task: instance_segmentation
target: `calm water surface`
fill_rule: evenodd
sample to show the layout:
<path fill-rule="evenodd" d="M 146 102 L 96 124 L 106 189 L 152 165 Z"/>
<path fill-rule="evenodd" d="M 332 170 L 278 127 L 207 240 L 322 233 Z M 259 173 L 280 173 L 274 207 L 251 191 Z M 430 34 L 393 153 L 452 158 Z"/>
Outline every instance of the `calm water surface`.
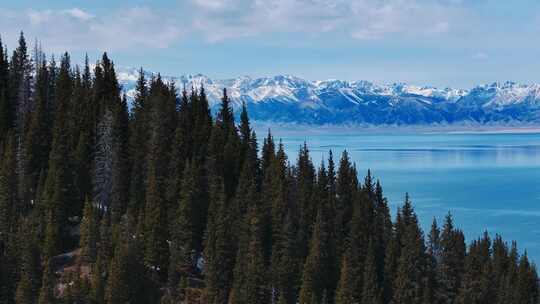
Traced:
<path fill-rule="evenodd" d="M 328 156 L 328 150 L 332 149 L 335 158 L 339 158 L 342 150 L 346 149 L 359 169 L 362 178 L 370 167 L 375 177 L 381 180 L 385 194 L 388 197 L 393 215 L 402 202 L 405 192 L 409 192 L 423 227 L 427 232 L 434 216 L 441 223 L 445 214 L 449 211 L 453 214 L 457 225 L 464 230 L 468 241 L 479 236 L 486 229 L 492 234 L 498 233 L 508 240 L 515 239 L 520 249 L 526 248 L 529 254 L 537 263 L 540 259 L 540 134 L 442 134 L 373 134 L 343 135 L 337 134 L 293 135 L 278 131 L 274 133 L 274 137 L 282 139 L 290 159 L 295 160 L 299 147 L 306 141 L 316 164 Z"/>

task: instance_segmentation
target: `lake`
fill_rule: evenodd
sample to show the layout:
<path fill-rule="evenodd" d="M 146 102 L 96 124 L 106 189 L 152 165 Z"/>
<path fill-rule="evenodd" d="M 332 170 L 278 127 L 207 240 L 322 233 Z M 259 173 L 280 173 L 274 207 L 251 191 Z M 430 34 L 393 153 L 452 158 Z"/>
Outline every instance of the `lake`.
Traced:
<path fill-rule="evenodd" d="M 516 240 L 520 250 L 526 249 L 533 260 L 540 261 L 540 133 L 467 133 L 401 132 L 386 133 L 381 131 L 372 133 L 363 131 L 357 134 L 353 132 L 307 133 L 278 130 L 273 132 L 275 139 L 281 138 L 290 158 L 295 161 L 300 146 L 306 141 L 311 152 L 312 159 L 317 166 L 322 158 L 327 158 L 328 150 L 332 149 L 337 165 L 342 150 L 346 149 L 359 170 L 361 181 L 369 167 L 375 177 L 380 180 L 394 216 L 398 206 L 403 202 L 405 193 L 409 192 L 424 231 L 428 231 L 434 216 L 440 224 L 449 211 L 453 214 L 456 225 L 464 231 L 468 242 L 478 237 L 487 229 L 492 235 L 499 234 L 506 240 Z M 260 138 L 266 133 L 258 132 Z"/>

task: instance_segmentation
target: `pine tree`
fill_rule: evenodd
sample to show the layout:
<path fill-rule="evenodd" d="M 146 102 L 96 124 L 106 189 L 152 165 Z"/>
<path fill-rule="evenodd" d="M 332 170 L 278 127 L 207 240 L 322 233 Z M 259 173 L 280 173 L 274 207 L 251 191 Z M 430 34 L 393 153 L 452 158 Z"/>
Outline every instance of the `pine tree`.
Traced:
<path fill-rule="evenodd" d="M 167 180 L 166 199 L 169 204 L 168 208 L 170 216 L 168 220 L 170 224 L 174 225 L 177 206 L 176 203 L 178 202 L 180 191 L 180 187 L 184 175 L 184 171 L 186 164 L 191 158 L 191 144 L 192 140 L 191 135 L 192 126 L 191 107 L 186 91 L 183 90 L 178 112 L 178 116 L 176 128 L 174 132 L 174 142 L 171 153 L 170 166 L 170 173 Z"/>
<path fill-rule="evenodd" d="M 76 168 L 75 173 L 74 182 L 77 193 L 76 200 L 84 202 L 88 197 L 93 197 L 92 174 L 92 162 L 93 164 L 92 155 L 93 154 L 92 147 L 91 131 L 86 130 L 82 130 L 79 136 L 76 148 L 74 152 L 75 168 Z"/>
<path fill-rule="evenodd" d="M 335 298 L 336 303 L 349 303 L 346 301 L 360 302 L 362 298 L 362 293 L 365 263 L 367 255 L 367 247 L 370 239 L 369 228 L 365 219 L 365 215 L 362 206 L 365 202 L 359 201 L 360 194 L 357 190 L 354 199 L 355 203 L 352 218 L 351 218 L 346 250 L 343 257 L 340 273 L 340 278 Z"/>
<path fill-rule="evenodd" d="M 226 198 L 227 202 L 233 197 L 238 181 L 240 173 L 240 163 L 239 154 L 241 149 L 240 144 L 240 139 L 237 133 L 231 108 L 229 99 L 224 89 L 220 109 L 217 115 L 215 123 L 213 127 L 209 143 L 209 167 L 212 172 L 223 179 Z"/>
<path fill-rule="evenodd" d="M 234 263 L 234 253 L 231 241 L 231 232 L 229 212 L 225 199 L 224 187 L 223 182 L 220 177 L 214 176 L 212 180 L 210 193 L 212 194 L 211 205 L 209 209 L 209 216 L 205 242 L 205 250 L 204 254 L 205 262 L 205 294 L 207 303 L 226 303 L 228 299 L 231 286 Z"/>
<path fill-rule="evenodd" d="M 31 205 L 33 205 L 37 199 L 37 190 L 39 178 L 42 171 L 46 169 L 45 167 L 50 147 L 50 119 L 48 111 L 51 102 L 49 93 L 50 83 L 55 79 L 50 79 L 49 70 L 44 61 L 37 72 L 34 97 L 35 103 L 34 109 L 30 112 L 23 143 L 23 177 L 22 184 L 23 192 L 21 198 L 24 203 L 25 209 L 29 209 Z"/>
<path fill-rule="evenodd" d="M 12 223 L 15 223 L 18 214 L 17 205 L 17 192 L 16 179 L 12 178 L 15 176 L 16 169 L 15 154 L 15 140 L 13 134 L 7 134 L 6 140 L 3 144 L 2 155 L 0 166 L 0 248 L 5 248 L 7 245 L 9 235 L 11 231 Z"/>
<path fill-rule="evenodd" d="M 71 165 L 69 155 L 68 136 L 66 131 L 67 125 L 67 116 L 72 90 L 72 81 L 69 56 L 66 53 L 62 58 L 61 66 L 56 85 L 56 112 L 53 130 L 53 140 L 49 157 L 47 176 L 45 183 L 44 196 L 44 202 L 48 219 L 48 225 L 52 234 L 48 234 L 50 237 L 57 233 L 56 240 L 51 240 L 50 244 L 51 256 L 68 246 L 71 241 L 67 235 L 69 230 L 68 221 L 69 216 L 75 215 L 73 211 L 76 207 L 72 200 L 74 192 Z"/>
<path fill-rule="evenodd" d="M 299 303 L 320 303 L 323 297 L 323 292 L 328 292 L 324 283 L 328 277 L 329 257 L 329 248 L 328 244 L 329 238 L 328 226 L 325 221 L 323 213 L 319 210 L 317 217 L 312 238 L 310 242 L 310 250 L 304 266 L 302 277 L 302 284 L 299 297 Z"/>
<path fill-rule="evenodd" d="M 120 103 L 116 104 L 114 108 L 114 118 L 112 126 L 113 132 L 112 131 L 113 138 L 111 184 L 111 193 L 110 210 L 113 223 L 118 223 L 122 215 L 126 212 L 129 193 L 129 179 L 125 177 L 128 176 L 129 170 L 128 139 L 128 120 L 127 97 L 124 95 Z"/>
<path fill-rule="evenodd" d="M 392 222 L 388 205 L 387 199 L 384 197 L 382 187 L 378 179 L 375 185 L 374 202 L 374 208 L 375 218 L 373 221 L 373 229 L 375 236 L 374 244 L 377 274 L 379 280 L 378 284 L 382 287 L 384 279 L 385 257 L 387 249 L 391 241 L 392 235 Z"/>
<path fill-rule="evenodd" d="M 171 265 L 169 271 L 173 273 L 169 277 L 169 283 L 173 286 L 177 284 L 179 278 L 176 276 L 186 277 L 192 272 L 196 259 L 195 251 L 199 250 L 196 243 L 195 210 L 195 205 L 197 202 L 197 194 L 198 190 L 194 178 L 196 175 L 192 166 L 187 164 L 184 171 L 178 205 L 176 211 L 175 222 L 171 229 L 172 244 L 171 247 Z"/>
<path fill-rule="evenodd" d="M 247 109 L 245 102 L 242 103 L 242 108 L 240 116 L 240 123 L 239 130 L 241 142 L 241 159 L 242 157 L 241 165 L 243 165 L 249 149 L 250 149 L 251 141 L 252 129 L 250 125 Z"/>
<path fill-rule="evenodd" d="M 91 276 L 90 281 L 90 287 L 89 302 L 93 304 L 101 303 L 105 303 L 105 288 L 106 284 L 105 280 L 103 267 L 104 261 L 102 261 L 100 255 L 97 260 L 92 266 Z"/>
<path fill-rule="evenodd" d="M 10 97 L 9 86 L 10 82 L 9 77 L 10 73 L 9 70 L 9 64 L 7 56 L 7 51 L 4 46 L 0 36 L 0 142 L 4 142 L 4 140 L 8 131 L 13 125 L 13 112 L 12 105 L 10 101 Z"/>
<path fill-rule="evenodd" d="M 296 303 L 297 299 L 299 280 L 300 279 L 298 274 L 301 267 L 297 251 L 296 234 L 295 224 L 293 218 L 292 212 L 290 209 L 283 222 L 283 228 L 279 237 L 276 242 L 280 244 L 276 246 L 276 251 L 275 256 L 272 260 L 272 269 L 273 283 L 276 293 L 277 302 L 281 304 L 292 304 Z"/>
<path fill-rule="evenodd" d="M 169 250 L 167 242 L 167 229 L 165 209 L 162 193 L 159 192 L 156 174 L 156 169 L 152 163 L 149 168 L 149 172 L 147 184 L 146 197 L 145 220 L 144 224 L 145 250 L 144 259 L 147 266 L 158 274 L 162 280 L 167 273 L 167 269 L 169 257 Z"/>
<path fill-rule="evenodd" d="M 229 299 L 229 303 L 270 303 L 270 290 L 267 283 L 268 283 L 263 247 L 263 224 L 262 220 L 263 214 L 257 197 L 255 184 L 253 182 L 249 188 L 247 197 L 252 198 L 249 212 L 245 216 L 245 221 L 244 226 L 245 232 L 240 239 L 239 249 L 237 253 L 233 284 Z"/>
<path fill-rule="evenodd" d="M 98 221 L 96 212 L 95 208 L 91 202 L 86 198 L 85 206 L 81 223 L 80 228 L 80 236 L 81 258 L 82 260 L 91 263 L 96 261 L 98 240 L 99 235 L 97 221 Z"/>
<path fill-rule="evenodd" d="M 537 303 L 539 298 L 538 291 L 538 279 L 537 275 L 536 266 L 530 264 L 526 251 L 520 259 L 519 263 L 518 274 L 518 280 L 516 286 L 518 290 L 518 298 L 517 303 Z"/>
<path fill-rule="evenodd" d="M 440 230 L 437 223 L 436 219 L 434 217 L 428 237 L 427 251 L 426 262 L 426 272 L 424 280 L 424 290 L 423 303 L 432 303 L 436 301 L 436 297 L 438 297 L 439 289 L 440 288 L 437 276 L 437 266 L 440 259 Z"/>
<path fill-rule="evenodd" d="M 140 69 L 136 87 L 136 94 L 132 104 L 132 109 L 130 113 L 129 150 L 131 169 L 131 173 L 129 195 L 129 208 L 132 212 L 134 217 L 137 218 L 139 209 L 144 209 L 145 201 L 145 188 L 144 186 L 146 178 L 147 150 L 147 144 L 150 135 L 148 130 L 150 106 L 147 101 L 148 97 L 148 92 L 147 81 L 144 74 L 144 70 Z"/>
<path fill-rule="evenodd" d="M 191 94 L 191 102 L 193 113 L 193 138 L 192 155 L 198 166 L 201 166 L 204 162 L 207 156 L 208 142 L 209 141 L 212 128 L 212 119 L 206 94 L 204 88 L 201 87 L 198 95 L 194 90 Z"/>
<path fill-rule="evenodd" d="M 485 233 L 483 238 L 473 241 L 469 248 L 469 251 L 465 261 L 465 271 L 463 275 L 463 280 L 458 295 L 456 299 L 456 303 L 464 304 L 467 303 L 481 303 L 496 302 L 489 298 L 489 293 L 488 286 L 485 285 L 486 280 L 490 280 L 491 273 L 488 268 L 489 264 L 491 263 L 490 250 L 490 246 L 491 242 L 487 233 Z"/>
<path fill-rule="evenodd" d="M 317 206 L 313 203 L 314 199 L 315 179 L 315 169 L 309 155 L 309 151 L 305 142 L 299 152 L 296 171 L 297 185 L 298 189 L 297 196 L 299 212 L 299 234 L 298 238 L 300 245 L 299 251 L 303 260 L 308 254 L 308 249 L 315 220 L 317 210 Z"/>
<path fill-rule="evenodd" d="M 273 284 L 284 291 L 287 301 L 290 301 L 290 296 L 296 285 L 288 286 L 299 276 L 288 273 L 301 266 L 303 261 L 297 259 L 296 253 L 289 252 L 291 246 L 298 249 L 297 244 L 294 244 L 296 236 L 292 236 L 297 233 L 296 224 L 292 217 L 299 211 L 294 208 L 289 195 L 290 184 L 291 180 L 288 175 L 287 161 L 283 145 L 280 143 L 275 157 L 266 172 L 262 186 L 262 196 L 261 201 L 269 213 L 268 217 L 270 221 L 267 225 L 269 229 L 265 230 L 272 235 L 266 236 L 266 242 L 271 244 L 272 248 L 265 248 L 270 251 L 271 273 Z M 287 263 L 287 268 L 283 268 L 283 263 Z"/>
<path fill-rule="evenodd" d="M 247 265 L 246 269 L 247 285 L 241 288 L 246 288 L 247 295 L 247 299 L 246 303 L 270 303 L 270 291 L 267 284 L 268 283 L 265 266 L 265 262 L 263 249 L 261 228 L 258 222 L 259 220 L 256 215 L 252 217 L 250 225 L 252 230 L 247 255 Z"/>
<path fill-rule="evenodd" d="M 23 219 L 20 224 L 19 230 L 17 234 L 17 238 L 19 241 L 19 248 L 21 256 L 19 261 L 20 265 L 20 278 L 17 287 L 15 299 L 17 303 L 30 303 L 35 302 L 41 283 L 41 263 L 39 246 L 35 226 L 29 219 Z"/>
<path fill-rule="evenodd" d="M 382 292 L 381 288 L 379 286 L 379 279 L 377 273 L 376 257 L 375 255 L 376 253 L 373 242 L 374 241 L 370 240 L 367 252 L 367 255 L 364 268 L 363 286 L 362 290 L 361 303 L 381 304 L 383 303 Z"/>
<path fill-rule="evenodd" d="M 147 153 L 146 178 L 146 207 L 145 215 L 147 219 L 145 230 L 153 232 L 148 234 L 148 237 L 155 238 L 156 243 L 151 246 L 153 251 L 161 249 L 159 266 L 162 276 L 167 274 L 166 270 L 168 262 L 168 248 L 162 248 L 167 244 L 163 242 L 168 239 L 169 224 L 167 215 L 173 203 L 166 200 L 167 180 L 169 176 L 170 157 L 169 148 L 172 143 L 172 138 L 169 134 L 173 134 L 176 124 L 176 96 L 175 89 L 166 85 L 158 74 L 158 77 L 152 80 L 148 100 L 152 105 L 151 118 L 149 144 L 149 149 Z M 149 250 L 147 246 L 145 251 Z M 161 235 L 157 235 L 158 231 Z"/>
<path fill-rule="evenodd" d="M 275 144 L 273 136 L 269 128 L 267 135 L 263 140 L 263 143 L 261 151 L 261 171 L 263 177 L 266 176 L 266 171 L 267 169 L 270 165 L 276 153 L 275 148 Z"/>
<path fill-rule="evenodd" d="M 355 303 L 356 294 L 358 291 L 359 286 L 357 286 L 357 277 L 355 277 L 353 273 L 356 267 L 352 263 L 353 258 L 350 252 L 350 248 L 341 260 L 340 277 L 337 288 L 336 292 L 335 301 L 336 304 L 342 304 Z"/>
<path fill-rule="evenodd" d="M 130 289 L 128 282 L 130 273 L 129 274 L 128 255 L 128 246 L 124 243 L 118 242 L 113 258 L 110 264 L 108 272 L 109 276 L 105 292 L 105 299 L 107 304 L 118 304 L 129 303 L 130 299 L 129 297 Z"/>
<path fill-rule="evenodd" d="M 55 287 L 54 276 L 50 259 L 47 256 L 45 259 L 45 266 L 43 272 L 41 288 L 39 292 L 38 303 L 41 304 L 49 304 L 56 303 L 56 300 L 54 292 Z"/>
<path fill-rule="evenodd" d="M 406 304 L 419 303 L 422 301 L 424 284 L 422 284 L 422 280 L 425 270 L 425 247 L 422 232 L 418 226 L 418 222 L 415 214 L 407 195 L 403 206 L 401 210 L 402 224 L 401 231 L 397 231 L 402 235 L 397 235 L 402 247 L 398 262 L 395 281 L 393 283 L 393 303 L 401 303 Z"/>
<path fill-rule="evenodd" d="M 10 73 L 9 78 L 10 82 L 9 86 L 10 100 L 9 102 L 13 105 L 12 109 L 13 111 L 12 116 L 14 120 L 14 133 L 16 140 L 16 153 L 17 167 L 16 174 L 18 189 L 18 197 L 21 198 L 26 190 L 23 186 L 24 176 L 24 158 L 23 141 L 26 130 L 28 115 L 33 106 L 32 93 L 33 79 L 33 63 L 28 53 L 28 49 L 25 38 L 21 31 L 19 38 L 19 42 L 18 46 L 14 51 L 11 59 L 9 71 Z M 22 211 L 26 211 L 28 206 L 21 205 Z M 24 200 L 19 203 L 25 203 Z"/>
<path fill-rule="evenodd" d="M 32 77 L 32 73 L 33 65 L 29 55 L 26 40 L 23 33 L 21 31 L 18 42 L 18 46 L 14 51 L 10 62 L 9 73 L 9 84 L 10 102 L 13 105 L 10 110 L 12 111 L 11 115 L 13 118 L 13 125 L 15 129 L 17 139 L 20 139 L 24 133 L 24 124 L 26 120 L 26 115 L 31 107 L 30 100 Z M 18 148 L 17 153 L 21 152 Z"/>
<path fill-rule="evenodd" d="M 439 267 L 439 276 L 438 281 L 443 289 L 439 293 L 439 299 L 442 303 L 446 303 L 450 304 L 455 302 L 458 290 L 461 284 L 461 277 L 464 270 L 465 250 L 464 238 L 462 232 L 454 229 L 453 220 L 449 213 L 446 217 L 440 240 L 441 249 Z"/>
<path fill-rule="evenodd" d="M 73 141 L 74 146 L 73 155 L 75 162 L 75 174 L 74 181 L 77 191 L 77 200 L 83 202 L 88 197 L 93 197 L 93 187 L 92 183 L 93 167 L 93 158 L 95 151 L 95 133 L 97 120 L 95 106 L 92 99 L 92 77 L 88 60 L 86 55 L 84 67 L 82 74 L 79 78 L 74 90 L 74 98 L 75 102 L 74 106 L 72 122 L 76 124 Z M 80 115 L 80 113 L 85 113 L 85 115 Z"/>
<path fill-rule="evenodd" d="M 336 192 L 337 196 L 336 201 L 336 217 L 335 221 L 336 229 L 336 247 L 338 256 L 342 255 L 346 249 L 345 242 L 349 235 L 350 223 L 351 217 L 353 213 L 353 198 L 357 189 L 357 185 L 358 183 L 356 174 L 352 167 L 347 151 L 344 151 L 341 157 L 337 174 L 336 187 Z"/>
<path fill-rule="evenodd" d="M 440 240 L 440 230 L 437 223 L 436 218 L 433 218 L 433 219 L 429 235 L 428 236 L 428 253 L 434 257 L 437 261 L 440 259 L 440 249 L 441 251 L 440 245 L 441 247 Z"/>
<path fill-rule="evenodd" d="M 99 207 L 99 208 L 104 210 L 110 208 L 112 186 L 113 150 L 113 123 L 114 117 L 112 112 L 107 108 L 101 117 L 97 127 L 96 135 L 97 139 L 94 157 L 94 174 L 93 178 L 94 190 L 94 200 Z"/>
<path fill-rule="evenodd" d="M 114 223 L 118 222 L 120 213 L 125 209 L 124 205 L 127 198 L 128 182 L 124 177 L 128 169 L 128 157 L 127 146 L 128 140 L 127 129 L 128 125 L 127 104 L 120 98 L 120 90 L 113 62 L 108 57 L 107 53 L 104 53 L 100 62 L 96 66 L 94 72 L 95 77 L 93 101 L 95 108 L 98 123 L 96 137 L 97 137 L 95 157 L 94 190 L 94 201 L 99 205 L 110 210 L 113 214 L 112 219 Z"/>

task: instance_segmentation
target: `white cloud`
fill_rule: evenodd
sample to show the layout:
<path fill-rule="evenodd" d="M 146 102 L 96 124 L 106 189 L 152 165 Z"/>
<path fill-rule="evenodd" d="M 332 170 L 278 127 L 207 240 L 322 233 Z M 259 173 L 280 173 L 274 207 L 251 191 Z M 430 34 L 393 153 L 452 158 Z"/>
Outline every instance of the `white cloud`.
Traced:
<path fill-rule="evenodd" d="M 59 10 L 43 10 L 41 11 L 31 10 L 27 12 L 27 17 L 29 18 L 30 24 L 35 26 L 48 23 L 53 22 L 59 19 L 64 19 L 70 17 L 80 21 L 87 21 L 95 17 L 94 16 L 85 11 L 78 8 L 71 8 L 73 9 Z M 24 15 L 19 17 L 25 16 Z"/>
<path fill-rule="evenodd" d="M 204 9 L 215 10 L 221 10 L 225 9 L 231 5 L 232 4 L 233 4 L 231 0 L 193 0 L 193 3 L 198 6 Z"/>
<path fill-rule="evenodd" d="M 478 59 L 486 59 L 488 58 L 488 54 L 484 52 L 480 52 L 482 51 L 475 53 L 473 56 L 473 58 Z"/>
<path fill-rule="evenodd" d="M 192 0 L 193 25 L 197 30 L 202 32 L 212 41 L 230 38 L 259 35 L 277 32 L 290 32 L 303 33 L 311 35 L 332 32 L 344 33 L 356 39 L 370 39 L 383 38 L 388 35 L 394 34 L 413 35 L 440 34 L 450 31 L 453 23 L 462 13 L 462 7 L 452 1 L 399 0 L 388 0 L 384 1 L 376 0 L 278 0 Z"/>
<path fill-rule="evenodd" d="M 65 10 L 65 12 L 75 18 L 83 20 L 89 20 L 95 17 L 91 14 L 81 9 L 77 8 L 73 8 L 71 9 Z"/>
<path fill-rule="evenodd" d="M 117 45 L 121 48 L 127 48 L 135 46 L 143 46 L 153 48 L 164 48 L 177 41 L 182 35 L 184 31 L 176 22 L 174 18 L 169 18 L 154 11 L 148 8 L 131 8 L 103 18 L 98 22 L 91 23 L 89 27 L 89 32 L 100 38 L 103 45 Z"/>
<path fill-rule="evenodd" d="M 54 52 L 77 50 L 99 49 L 110 50 L 127 49 L 139 46 L 154 48 L 164 48 L 179 40 L 185 31 L 183 26 L 178 23 L 175 15 L 159 12 L 149 8 L 135 7 L 122 10 L 118 10 L 106 15 L 97 16 L 87 11 L 77 8 L 57 10 L 37 10 L 17 11 L 0 9 L 0 26 L 3 34 L 12 39 L 5 39 L 13 42 L 21 29 L 23 30 L 28 38 L 38 38 L 46 48 Z"/>
<path fill-rule="evenodd" d="M 213 42 L 246 37 L 259 37 L 272 34 L 295 34 L 307 37 L 320 37 L 325 35 L 331 38 L 337 35 L 347 38 L 358 39 L 383 39 L 389 36 L 410 37 L 436 36 L 445 34 L 455 29 L 464 9 L 459 0 L 182 0 L 178 5 L 170 8 L 134 7 L 113 10 L 107 13 L 98 13 L 74 7 L 56 10 L 35 10 L 17 11 L 0 9 L 0 27 L 3 33 L 14 38 L 20 30 L 24 30 L 30 38 L 38 37 L 43 44 L 54 51 L 94 49 L 98 48 L 110 50 L 127 49 L 139 46 L 150 48 L 165 48 L 185 37 L 202 37 L 208 41 Z"/>

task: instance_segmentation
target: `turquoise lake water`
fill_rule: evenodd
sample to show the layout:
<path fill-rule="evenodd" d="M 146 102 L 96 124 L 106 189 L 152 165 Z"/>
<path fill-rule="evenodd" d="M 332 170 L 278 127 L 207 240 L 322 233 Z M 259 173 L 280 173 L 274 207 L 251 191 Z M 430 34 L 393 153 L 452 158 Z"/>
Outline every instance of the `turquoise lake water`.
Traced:
<path fill-rule="evenodd" d="M 362 180 L 369 167 L 375 177 L 380 179 L 394 216 L 398 205 L 402 203 L 405 192 L 409 192 L 424 231 L 428 230 L 434 216 L 440 224 L 449 210 L 453 215 L 456 223 L 465 233 L 468 242 L 487 230 L 493 235 L 497 233 L 507 240 L 516 240 L 520 249 L 527 249 L 528 253 L 536 262 L 540 261 L 540 133 L 492 134 L 483 133 L 471 134 L 430 133 L 416 134 L 411 133 L 375 134 L 364 132 L 357 134 L 343 134 L 336 132 L 325 134 L 302 134 L 302 132 L 273 132 L 275 139 L 281 138 L 291 159 L 295 161 L 299 147 L 306 141 L 311 151 L 312 159 L 317 166 L 322 158 L 327 158 L 328 150 L 332 150 L 337 163 L 342 150 L 346 149 L 359 170 Z"/>

